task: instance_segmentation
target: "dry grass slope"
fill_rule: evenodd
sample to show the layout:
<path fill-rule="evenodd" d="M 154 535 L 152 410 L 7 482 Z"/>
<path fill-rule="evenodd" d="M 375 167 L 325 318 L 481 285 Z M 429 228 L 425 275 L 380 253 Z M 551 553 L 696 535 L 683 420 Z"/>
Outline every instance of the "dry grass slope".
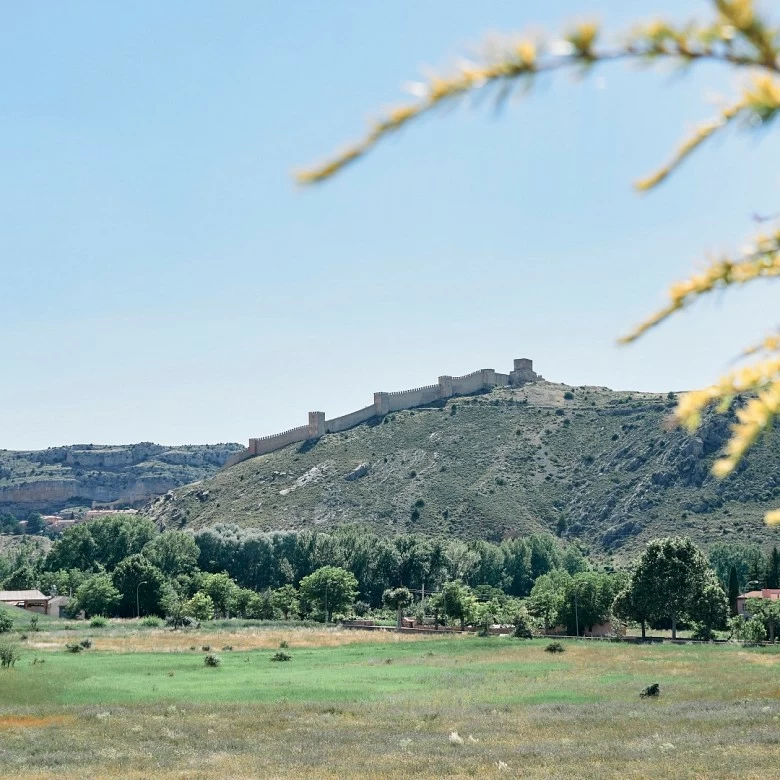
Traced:
<path fill-rule="evenodd" d="M 675 401 L 666 394 L 617 392 L 599 387 L 575 387 L 539 381 L 519 389 L 500 388 L 484 395 L 450 400 L 443 406 L 395 413 L 352 430 L 255 458 L 159 499 L 146 512 L 169 527 L 198 527 L 225 522 L 267 530 L 325 527 L 347 522 L 363 522 L 386 534 L 415 531 L 468 538 L 499 539 L 508 535 L 561 529 L 595 551 L 631 553 L 653 536 L 682 531 L 703 544 L 735 533 L 768 543 L 776 537 L 762 525 L 762 514 L 780 494 L 780 439 L 769 437 L 752 451 L 744 468 L 724 482 L 713 479 L 708 470 L 728 432 L 728 418 L 710 418 L 696 436 L 664 427 Z M 364 462 L 369 472 L 360 479 L 344 479 Z"/>

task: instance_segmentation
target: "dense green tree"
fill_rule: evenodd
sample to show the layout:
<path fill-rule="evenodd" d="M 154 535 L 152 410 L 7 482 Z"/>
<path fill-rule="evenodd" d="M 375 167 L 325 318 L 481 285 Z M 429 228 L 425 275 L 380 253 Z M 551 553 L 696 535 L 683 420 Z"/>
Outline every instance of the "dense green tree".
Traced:
<path fill-rule="evenodd" d="M 707 560 L 688 537 L 668 537 L 650 541 L 639 559 L 631 580 L 632 588 L 644 594 L 649 613 L 658 617 L 667 617 L 671 620 L 672 637 L 676 639 L 677 623 L 688 615 L 694 598 L 699 594 L 704 586 L 709 568 Z"/>
<path fill-rule="evenodd" d="M 716 542 L 709 548 L 708 560 L 724 587 L 728 588 L 729 577 L 732 568 L 736 569 L 739 586 L 740 590 L 745 588 L 747 582 L 755 577 L 750 577 L 751 571 L 761 570 L 760 578 L 763 579 L 763 570 L 765 566 L 765 560 L 764 555 L 759 545 L 752 543 L 730 542 Z"/>
<path fill-rule="evenodd" d="M 466 622 L 471 619 L 477 602 L 470 588 L 459 581 L 452 581 L 444 584 L 434 603 L 448 618 L 459 621 L 462 632 L 465 628 Z"/>
<path fill-rule="evenodd" d="M 572 544 L 568 544 L 564 549 L 561 555 L 561 566 L 572 576 L 582 572 L 586 572 L 589 568 L 586 560 L 583 556 L 578 547 Z"/>
<path fill-rule="evenodd" d="M 339 612 L 346 610 L 352 605 L 358 592 L 358 584 L 354 575 L 340 567 L 324 566 L 301 580 L 299 590 L 302 599 L 312 607 L 324 613 L 326 622 L 329 622 L 334 611 Z"/>
<path fill-rule="evenodd" d="M 533 582 L 531 568 L 531 553 L 529 545 L 522 539 L 511 539 L 502 543 L 504 555 L 504 568 L 506 592 L 513 596 L 527 596 L 530 592 Z"/>
<path fill-rule="evenodd" d="M 143 549 L 144 555 L 168 577 L 173 577 L 183 574 L 191 574 L 197 566 L 199 551 L 193 536 L 189 533 L 181 531 L 168 531 L 158 535 L 148 542 Z"/>
<path fill-rule="evenodd" d="M 774 643 L 775 639 L 777 626 L 780 622 L 780 600 L 774 600 L 759 598 L 751 598 L 746 601 L 745 609 L 750 615 L 752 620 L 760 620 L 768 631 L 769 641 Z"/>
<path fill-rule="evenodd" d="M 555 538 L 547 534 L 531 534 L 525 542 L 529 545 L 531 566 L 531 580 L 535 582 L 537 578 L 555 569 L 560 568 L 561 562 L 560 557 L 559 544 Z"/>
<path fill-rule="evenodd" d="M 215 608 L 214 603 L 210 596 L 202 591 L 198 591 L 187 601 L 185 607 L 187 614 L 199 621 L 204 621 L 213 619 L 215 614 Z"/>
<path fill-rule="evenodd" d="M 25 532 L 29 535 L 39 535 L 45 528 L 45 524 L 41 516 L 38 512 L 30 512 L 26 518 Z"/>
<path fill-rule="evenodd" d="M 289 620 L 292 615 L 297 613 L 300 607 L 297 590 L 291 584 L 285 584 L 274 591 L 272 599 L 274 608 L 281 612 L 285 620 Z"/>
<path fill-rule="evenodd" d="M 729 615 L 729 608 L 728 599 L 716 575 L 712 570 L 708 570 L 705 574 L 704 580 L 699 589 L 694 592 L 688 613 L 690 617 L 697 625 L 696 637 L 708 640 L 714 638 L 714 630 L 725 628 Z"/>
<path fill-rule="evenodd" d="M 766 587 L 768 588 L 775 589 L 780 588 L 780 552 L 776 546 L 774 546 L 769 556 L 766 579 Z"/>
<path fill-rule="evenodd" d="M 740 594 L 739 579 L 736 566 L 732 565 L 729 571 L 728 584 L 728 597 L 730 614 L 733 616 L 737 614 L 737 599 Z"/>
<path fill-rule="evenodd" d="M 106 573 L 99 573 L 88 577 L 77 587 L 75 594 L 75 602 L 73 612 L 84 610 L 87 616 L 102 615 L 109 616 L 113 614 L 120 602 L 121 594 L 114 584 L 111 576 Z"/>
<path fill-rule="evenodd" d="M 233 579 L 225 572 L 219 573 L 202 573 L 198 579 L 198 589 L 210 597 L 212 601 L 217 614 L 225 617 L 229 617 L 234 607 L 234 600 L 239 591 L 239 587 Z"/>
<path fill-rule="evenodd" d="M 50 571 L 67 570 L 74 569 L 84 571 L 94 571 L 98 565 L 98 547 L 93 537 L 88 523 L 81 523 L 65 530 L 58 541 L 54 544 L 46 559 L 46 569 Z"/>
<path fill-rule="evenodd" d="M 119 515 L 115 514 L 87 521 L 65 530 L 60 538 L 54 545 L 47 558 L 46 568 L 50 570 L 75 568 L 87 571 L 95 571 L 101 568 L 111 571 L 124 559 L 141 552 L 145 546 L 158 534 L 158 530 L 152 521 L 135 516 Z"/>
<path fill-rule="evenodd" d="M 566 626 L 568 633 L 575 634 L 578 630 L 581 635 L 585 630 L 602 623 L 609 619 L 614 600 L 625 580 L 617 575 L 595 572 L 581 572 L 576 574 L 566 582 L 562 604 L 559 609 L 558 620 Z"/>
<path fill-rule="evenodd" d="M 14 621 L 12 617 L 4 611 L 0 611 L 0 634 L 10 632 L 13 628 Z"/>
<path fill-rule="evenodd" d="M 559 569 L 539 576 L 535 581 L 528 599 L 528 608 L 531 614 L 542 619 L 545 632 L 558 623 L 564 609 L 566 601 L 566 595 L 572 578 L 565 570 Z"/>
<path fill-rule="evenodd" d="M 72 568 L 53 571 L 45 571 L 41 573 L 40 584 L 42 592 L 54 595 L 61 595 L 74 596 L 77 589 L 88 577 L 89 573 L 79 569 Z"/>
<path fill-rule="evenodd" d="M 386 606 L 396 611 L 397 621 L 397 628 L 400 630 L 402 623 L 403 610 L 413 603 L 413 596 L 410 590 L 405 587 L 397 587 L 399 588 L 388 589 L 383 592 L 383 601 Z"/>
<path fill-rule="evenodd" d="M 112 580 L 114 585 L 120 593 L 121 597 L 118 609 L 120 616 L 129 617 L 147 614 L 162 614 L 161 600 L 165 592 L 166 580 L 164 574 L 142 554 L 136 553 L 119 562 L 112 574 Z"/>

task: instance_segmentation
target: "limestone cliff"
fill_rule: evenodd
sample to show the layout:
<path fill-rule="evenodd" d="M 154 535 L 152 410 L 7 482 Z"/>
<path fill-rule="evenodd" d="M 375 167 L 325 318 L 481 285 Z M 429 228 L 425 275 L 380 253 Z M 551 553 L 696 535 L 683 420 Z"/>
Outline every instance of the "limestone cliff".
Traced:
<path fill-rule="evenodd" d="M 90 505 L 94 502 L 130 506 L 137 505 L 179 486 L 200 480 L 215 473 L 242 446 L 237 444 L 202 445 L 171 447 L 148 443 L 118 446 L 78 445 L 51 448 L 39 451 L 16 451 L 0 450 L 0 510 L 23 516 L 32 510 L 50 514 L 75 505 Z"/>

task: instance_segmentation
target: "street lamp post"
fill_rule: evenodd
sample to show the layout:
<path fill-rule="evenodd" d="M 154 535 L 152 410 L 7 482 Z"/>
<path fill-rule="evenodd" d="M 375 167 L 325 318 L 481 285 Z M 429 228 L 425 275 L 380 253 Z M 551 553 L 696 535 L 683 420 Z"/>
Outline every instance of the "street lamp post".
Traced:
<path fill-rule="evenodd" d="M 147 581 L 142 581 L 138 583 L 136 590 L 136 604 L 137 618 L 141 617 L 140 616 L 139 590 L 141 585 L 148 584 Z"/>

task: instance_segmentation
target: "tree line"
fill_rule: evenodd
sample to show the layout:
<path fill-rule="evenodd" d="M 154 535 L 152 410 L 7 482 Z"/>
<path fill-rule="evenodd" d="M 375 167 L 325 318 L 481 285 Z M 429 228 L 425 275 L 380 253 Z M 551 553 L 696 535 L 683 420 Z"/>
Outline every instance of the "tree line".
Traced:
<path fill-rule="evenodd" d="M 626 571 L 595 570 L 575 544 L 566 544 L 552 535 L 536 534 L 497 543 L 434 538 L 412 533 L 383 538 L 364 526 L 346 525 L 327 532 L 316 531 L 265 533 L 226 524 L 196 531 L 162 531 L 145 518 L 109 515 L 68 528 L 46 554 L 33 542 L 23 543 L 0 558 L 0 585 L 5 589 L 37 588 L 70 596 L 72 612 L 125 617 L 152 614 L 166 616 L 176 624 L 187 618 L 202 620 L 221 615 L 260 619 L 297 618 L 329 619 L 334 615 L 364 615 L 385 609 L 399 615 L 405 611 L 423 618 L 434 612 L 457 623 L 509 622 L 548 629 L 559 625 L 576 634 L 607 620 L 635 622 L 645 628 L 692 626 L 703 639 L 724 626 L 735 609 L 734 585 L 772 586 L 780 561 L 776 548 L 767 557 L 756 545 L 717 543 L 707 557 L 686 537 L 652 541 Z"/>

